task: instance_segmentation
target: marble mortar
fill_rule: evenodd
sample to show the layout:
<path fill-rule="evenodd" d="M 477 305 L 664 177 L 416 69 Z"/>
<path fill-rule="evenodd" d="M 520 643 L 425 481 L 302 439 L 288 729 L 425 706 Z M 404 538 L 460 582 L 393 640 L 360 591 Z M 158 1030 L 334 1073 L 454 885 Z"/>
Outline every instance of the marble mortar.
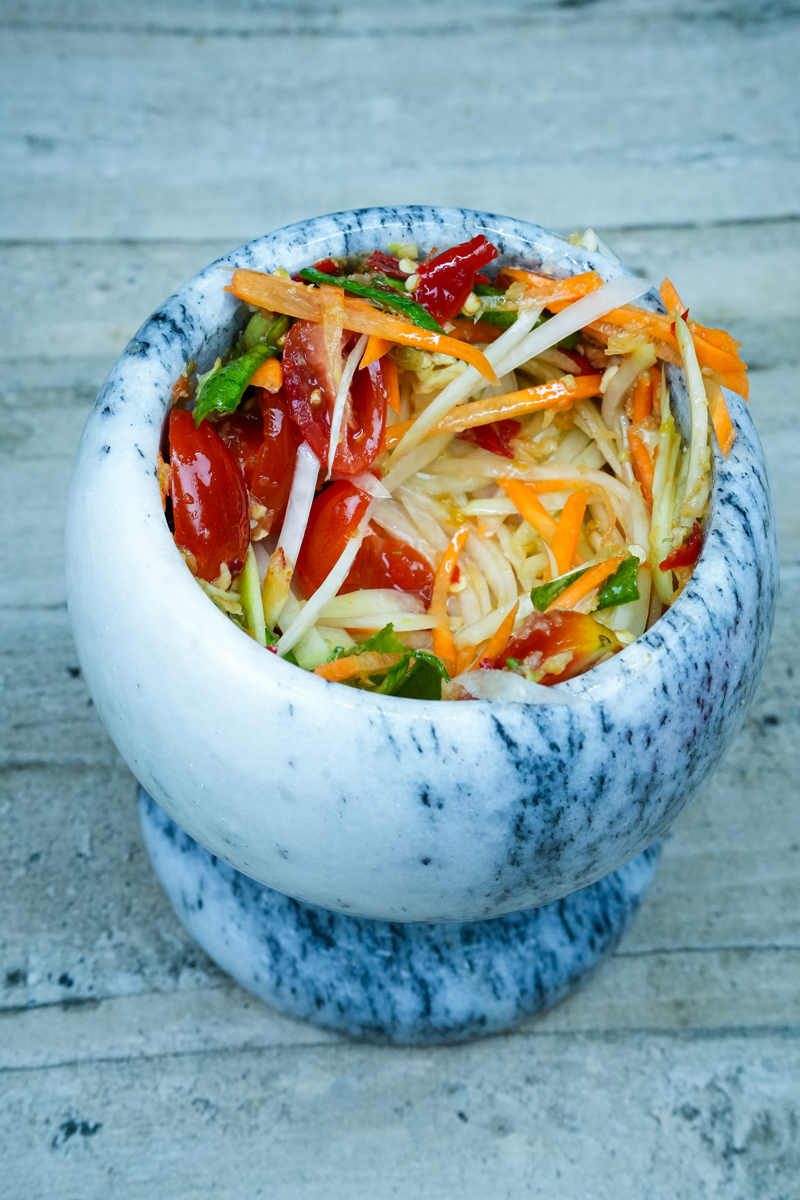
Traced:
<path fill-rule="evenodd" d="M 203 846 L 244 874 L 294 898 L 344 913 L 399 922 L 475 921 L 544 905 L 596 882 L 635 857 L 665 832 L 720 760 L 742 724 L 766 655 L 777 585 L 775 519 L 759 441 L 743 402 L 726 394 L 739 435 L 728 461 L 715 449 L 711 514 L 702 556 L 688 588 L 655 627 L 608 663 L 558 688 L 569 703 L 553 705 L 485 702 L 446 704 L 373 696 L 323 681 L 264 652 L 221 614 L 196 585 L 174 545 L 161 509 L 155 465 L 172 384 L 192 357 L 205 370 L 245 320 L 244 308 L 224 289 L 233 267 L 295 270 L 326 255 L 350 254 L 399 240 L 443 247 L 483 232 L 500 250 L 501 259 L 565 275 L 592 268 L 608 279 L 627 270 L 609 257 L 575 248 L 555 233 L 515 219 L 451 208 L 374 208 L 313 219 L 261 237 L 206 268 L 164 303 L 129 343 L 101 391 L 82 438 L 70 491 L 67 558 L 69 607 L 82 668 L 103 721 L 133 773 L 169 816 Z M 672 379 L 679 414 L 687 402 L 679 371 Z M 642 303 L 659 307 L 652 292 Z"/>

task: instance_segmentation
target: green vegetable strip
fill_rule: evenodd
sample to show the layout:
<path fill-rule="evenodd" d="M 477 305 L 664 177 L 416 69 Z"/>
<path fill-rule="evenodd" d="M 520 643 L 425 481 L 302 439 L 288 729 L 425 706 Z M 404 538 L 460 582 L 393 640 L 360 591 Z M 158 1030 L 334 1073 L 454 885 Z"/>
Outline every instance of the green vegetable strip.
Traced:
<path fill-rule="evenodd" d="M 588 568 L 583 568 L 556 580 L 535 588 L 531 592 L 531 600 L 536 610 L 544 612 L 555 599 L 573 582 L 583 575 Z"/>
<path fill-rule="evenodd" d="M 403 653 L 403 658 L 386 672 L 383 678 L 379 675 L 370 678 L 378 693 L 416 699 L 440 700 L 442 681 L 450 678 L 445 666 L 438 657 L 426 651 L 410 650 L 395 635 L 392 622 L 376 634 L 346 650 L 339 646 L 333 651 L 328 662 L 369 651 L 380 653 Z"/>
<path fill-rule="evenodd" d="M 441 326 L 426 310 L 407 295 L 393 290 L 362 284 L 342 276 L 331 276 L 313 269 L 307 268 L 299 272 L 299 277 L 309 283 L 339 287 L 346 291 L 358 296 L 375 301 L 404 315 L 416 326 L 440 334 L 444 333 Z"/>
<path fill-rule="evenodd" d="M 607 579 L 600 590 L 597 608 L 598 610 L 617 606 L 638 600 L 640 596 L 637 579 L 639 560 L 637 556 L 632 555 L 625 558 L 614 574 Z"/>
<path fill-rule="evenodd" d="M 197 399 L 194 415 L 196 427 L 211 412 L 231 413 L 236 410 L 255 371 L 268 358 L 280 353 L 276 344 L 288 327 L 288 319 L 284 316 L 279 316 L 267 327 L 266 340 L 260 341 L 244 354 L 219 369 L 204 375 Z"/>
<path fill-rule="evenodd" d="M 234 412 L 238 406 L 253 374 L 265 359 L 277 355 L 277 349 L 267 343 L 259 343 L 253 349 L 214 372 L 204 380 L 198 396 L 194 416 L 197 427 L 210 412 Z"/>

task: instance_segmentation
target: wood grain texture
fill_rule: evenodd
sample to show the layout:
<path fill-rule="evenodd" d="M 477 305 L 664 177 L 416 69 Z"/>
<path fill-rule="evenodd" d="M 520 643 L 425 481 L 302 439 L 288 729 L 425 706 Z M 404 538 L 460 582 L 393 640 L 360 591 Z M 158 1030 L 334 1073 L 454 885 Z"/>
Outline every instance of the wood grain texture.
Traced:
<path fill-rule="evenodd" d="M 286 1198 L 415 1196 L 423 1200 L 466 1198 L 569 1200 L 579 1196 L 640 1200 L 642 1196 L 723 1196 L 739 1200 L 781 1200 L 790 1197 L 800 1164 L 795 1131 L 800 1050 L 795 1039 L 780 1034 L 674 1037 L 631 1033 L 621 1036 L 563 1035 L 499 1038 L 447 1050 L 394 1051 L 350 1044 L 282 1047 L 6 1072 L 0 1103 L 0 1122 L 13 1122 L 15 1141 L 0 1146 L 0 1173 L 11 1195 L 51 1199 L 77 1195 L 86 1200 L 122 1195 L 172 1200 L 190 1196 Z"/>
<path fill-rule="evenodd" d="M 250 19 L 246 37 L 235 37 L 220 5 L 208 30 L 197 33 L 169 8 L 164 32 L 140 22 L 131 5 L 118 33 L 106 7 L 81 5 L 76 29 L 0 28 L 0 105 L 5 112 L 0 217 L 6 239 L 227 237 L 233 244 L 302 216 L 377 203 L 439 202 L 502 211 L 557 227 L 676 224 L 798 215 L 800 160 L 794 68 L 798 50 L 798 22 L 785 14 L 755 22 L 743 19 L 747 5 L 708 7 L 704 22 L 642 3 L 615 15 L 612 4 L 588 4 L 566 12 L 554 4 L 537 13 L 512 4 L 495 17 L 489 6 L 419 5 L 399 21 L 387 4 L 333 18 L 322 6 L 308 5 L 300 19 Z"/>

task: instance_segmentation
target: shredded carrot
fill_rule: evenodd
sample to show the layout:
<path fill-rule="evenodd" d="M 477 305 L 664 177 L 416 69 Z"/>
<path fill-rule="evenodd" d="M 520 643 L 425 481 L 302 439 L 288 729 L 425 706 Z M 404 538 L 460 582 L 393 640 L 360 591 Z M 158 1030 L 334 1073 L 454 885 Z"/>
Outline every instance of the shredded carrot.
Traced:
<path fill-rule="evenodd" d="M 518 268 L 504 268 L 503 273 L 511 278 L 528 286 L 537 292 L 537 301 L 553 312 L 558 312 L 603 285 L 603 280 L 596 272 L 591 271 L 560 280 L 556 280 Z"/>
<path fill-rule="evenodd" d="M 397 366 L 393 359 L 386 357 L 383 361 L 382 368 L 387 394 L 388 405 L 395 413 L 399 414 L 401 410 L 400 396 Z"/>
<path fill-rule="evenodd" d="M 510 498 L 522 517 L 531 525 L 547 544 L 551 547 L 557 528 L 557 522 L 546 510 L 538 498 L 536 486 L 530 483 L 508 478 L 498 480 L 499 484 Z"/>
<path fill-rule="evenodd" d="M 633 423 L 637 424 L 649 417 L 652 410 L 652 380 L 649 373 L 643 373 L 636 379 L 631 400 L 631 411 L 630 416 Z"/>
<path fill-rule="evenodd" d="M 358 677 L 363 679 L 373 675 L 381 674 L 393 666 L 403 658 L 403 653 L 381 653 L 373 651 L 366 651 L 361 654 L 341 658 L 318 666 L 314 669 L 314 673 L 331 682 L 340 682 Z"/>
<path fill-rule="evenodd" d="M 686 310 L 674 286 L 669 278 L 665 277 L 659 289 L 659 293 L 667 311 L 670 316 L 674 315 L 676 309 L 682 314 Z"/>
<path fill-rule="evenodd" d="M 705 386 L 708 401 L 709 413 L 719 446 L 726 458 L 728 456 L 736 437 L 736 430 L 733 424 L 721 387 L 717 383 L 707 380 Z"/>
<path fill-rule="evenodd" d="M 433 631 L 433 651 L 444 663 L 451 676 L 456 672 L 458 657 L 450 628 L 447 610 L 447 597 L 459 554 L 470 532 L 469 526 L 463 525 L 456 531 L 445 550 L 435 576 L 429 611 L 432 615 L 445 618 Z"/>
<path fill-rule="evenodd" d="M 282 385 L 282 367 L 279 359 L 273 357 L 267 359 L 257 368 L 250 381 L 250 385 L 261 387 L 272 393 L 279 391 Z"/>
<path fill-rule="evenodd" d="M 547 612 L 557 609 L 573 609 L 578 603 L 595 590 L 608 578 L 615 572 L 626 556 L 626 552 L 622 551 L 589 569 L 562 592 L 548 607 Z"/>
<path fill-rule="evenodd" d="M 497 658 L 505 651 L 512 634 L 519 605 L 518 600 L 489 640 L 484 649 L 470 668 L 472 670 L 479 668 L 492 668 Z"/>
<path fill-rule="evenodd" d="M 732 391 L 737 392 L 746 402 L 749 397 L 749 383 L 746 369 L 735 372 L 717 373 L 712 373 L 709 378 Z"/>
<path fill-rule="evenodd" d="M 384 356 L 392 346 L 392 342 L 371 333 L 366 348 L 359 363 L 359 369 L 363 369 Z"/>
<path fill-rule="evenodd" d="M 652 510 L 653 498 L 654 464 L 647 447 L 642 438 L 633 430 L 629 429 L 628 440 L 634 476 L 641 486 L 643 498 Z"/>
<path fill-rule="evenodd" d="M 576 400 L 590 398 L 598 395 L 602 374 L 570 377 L 570 382 L 556 380 L 499 396 L 462 404 L 453 410 L 426 434 L 426 439 L 446 433 L 456 433 L 503 419 L 512 419 L 545 409 L 562 409 L 570 407 Z M 415 422 L 409 420 L 386 429 L 386 448 L 393 449 Z"/>
<path fill-rule="evenodd" d="M 566 573 L 573 564 L 581 532 L 582 524 L 590 493 L 585 489 L 580 489 L 571 493 L 564 505 L 553 539 L 552 548 L 559 575 Z"/>
<path fill-rule="evenodd" d="M 344 327 L 349 330 L 379 337 L 395 343 L 414 346 L 434 352 L 444 353 L 473 365 L 483 377 L 493 384 L 497 383 L 496 373 L 481 351 L 471 344 L 423 329 L 374 307 L 366 301 L 346 295 L 344 301 Z M 298 318 L 321 322 L 323 309 L 319 288 L 259 272 L 244 270 L 235 270 L 231 284 L 225 290 L 230 291 L 240 299 L 257 306 Z"/>

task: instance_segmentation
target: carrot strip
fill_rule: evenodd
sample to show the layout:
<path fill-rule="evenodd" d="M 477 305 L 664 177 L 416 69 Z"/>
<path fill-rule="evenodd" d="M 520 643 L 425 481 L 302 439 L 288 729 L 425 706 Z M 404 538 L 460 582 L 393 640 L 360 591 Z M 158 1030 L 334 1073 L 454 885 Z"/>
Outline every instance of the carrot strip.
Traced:
<path fill-rule="evenodd" d="M 568 409 L 576 400 L 590 398 L 598 395 L 602 374 L 576 376 L 569 386 L 560 379 L 515 392 L 459 405 L 426 434 L 426 439 L 446 433 L 455 433 L 502 419 L 511 419 L 549 408 Z M 393 449 L 415 422 L 409 420 L 386 429 L 386 449 Z"/>
<path fill-rule="evenodd" d="M 459 554 L 470 532 L 469 526 L 463 525 L 456 531 L 445 550 L 435 576 L 429 612 L 444 619 L 433 631 L 433 651 L 444 663 L 451 676 L 456 672 L 458 657 L 451 631 L 447 610 L 447 597 Z"/>
<path fill-rule="evenodd" d="M 749 380 L 745 369 L 736 372 L 716 373 L 712 373 L 710 377 L 712 380 L 738 394 L 746 401 L 749 399 Z"/>
<path fill-rule="evenodd" d="M 471 671 L 480 668 L 491 668 L 506 648 L 513 632 L 514 625 L 520 601 L 517 601 L 488 642 L 483 650 L 470 668 Z"/>
<path fill-rule="evenodd" d="M 717 383 L 707 380 L 705 386 L 708 401 L 709 413 L 719 446 L 727 459 L 736 437 L 736 430 L 733 424 L 721 387 Z"/>
<path fill-rule="evenodd" d="M 652 379 L 648 372 L 639 376 L 634 386 L 631 401 L 631 420 L 635 425 L 650 416 L 652 409 Z"/>
<path fill-rule="evenodd" d="M 668 314 L 673 315 L 676 309 L 682 314 L 686 310 L 674 286 L 669 278 L 665 277 L 659 289 L 659 293 L 664 304 Z"/>
<path fill-rule="evenodd" d="M 626 556 L 624 550 L 588 570 L 561 593 L 548 607 L 547 612 L 557 609 L 571 609 L 598 587 L 615 572 Z"/>
<path fill-rule="evenodd" d="M 531 525 L 547 544 L 551 547 L 557 528 L 557 523 L 554 519 L 545 509 L 538 497 L 535 485 L 518 480 L 506 478 L 497 480 L 499 484 L 510 498 L 522 517 Z"/>
<path fill-rule="evenodd" d="M 366 348 L 359 363 L 359 370 L 368 366 L 373 362 L 383 357 L 391 347 L 392 343 L 390 340 L 371 334 L 369 338 Z"/>
<path fill-rule="evenodd" d="M 641 486 L 643 498 L 652 510 L 653 498 L 654 464 L 647 447 L 642 438 L 630 428 L 628 434 L 628 439 L 632 465 L 635 477 Z"/>
<path fill-rule="evenodd" d="M 398 374 L 397 366 L 393 359 L 386 357 L 383 362 L 382 367 L 384 381 L 386 386 L 388 405 L 395 413 L 399 414 L 401 410 L 400 396 Z"/>
<path fill-rule="evenodd" d="M 274 357 L 266 360 L 257 368 L 250 380 L 250 385 L 261 387 L 272 393 L 277 392 L 282 387 L 282 369 L 280 360 Z"/>
<path fill-rule="evenodd" d="M 403 658 L 403 653 L 381 653 L 373 651 L 366 651 L 359 655 L 353 655 L 314 667 L 314 673 L 328 681 L 339 682 L 356 677 L 365 678 L 369 676 L 383 673 Z"/>
<path fill-rule="evenodd" d="M 572 565 L 580 537 L 583 519 L 590 494 L 586 489 L 580 489 L 571 493 L 562 510 L 553 539 L 552 548 L 559 575 L 566 573 Z"/>
<path fill-rule="evenodd" d="M 596 272 L 590 271 L 560 280 L 555 280 L 519 268 L 504 268 L 503 273 L 516 281 L 524 283 L 536 291 L 537 302 L 554 312 L 560 311 L 579 299 L 602 286 L 604 281 Z"/>
<path fill-rule="evenodd" d="M 379 337 L 397 343 L 414 346 L 434 352 L 444 353 L 467 362 L 492 384 L 498 383 L 496 373 L 481 351 L 471 344 L 426 330 L 375 308 L 369 302 L 345 295 L 344 304 L 345 313 L 344 327 L 349 330 Z M 225 289 L 246 302 L 294 317 L 319 322 L 323 319 L 320 289 L 272 275 L 246 270 L 235 270 L 232 283 Z"/>

